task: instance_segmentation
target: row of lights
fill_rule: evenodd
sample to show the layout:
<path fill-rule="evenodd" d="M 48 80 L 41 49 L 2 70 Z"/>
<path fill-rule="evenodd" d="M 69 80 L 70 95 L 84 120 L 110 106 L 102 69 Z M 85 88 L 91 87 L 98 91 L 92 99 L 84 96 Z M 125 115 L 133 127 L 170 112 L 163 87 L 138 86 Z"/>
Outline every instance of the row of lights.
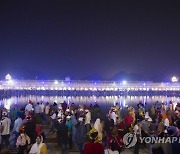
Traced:
<path fill-rule="evenodd" d="M 156 91 L 180 91 L 180 88 L 132 88 L 134 87 L 125 89 L 123 88 L 97 88 L 93 87 L 87 88 L 80 87 L 82 88 L 66 87 L 36 87 L 38 88 L 34 87 L 17 87 L 11 88 L 13 87 L 7 87 L 7 89 L 11 89 L 24 90 L 58 90 L 63 91 L 61 90 L 68 91 L 72 91 L 70 90 L 75 91 L 73 90 L 82 91 L 98 91 L 96 90 L 101 91 L 119 91 L 117 90 L 123 91 L 127 90 L 128 91 L 151 91 L 149 90 Z M 0 89 L 5 89 L 2 87 L 0 87 Z"/>
<path fill-rule="evenodd" d="M 95 91 L 100 90 L 104 91 L 104 90 L 108 91 L 112 90 L 113 92 L 113 90 L 117 91 L 119 89 L 117 88 L 105 88 L 99 89 L 98 87 L 98 89 L 94 87 L 92 88 L 86 88 L 80 87 L 82 88 L 77 88 L 76 90 L 84 90 L 88 91 L 87 90 Z M 5 78 L 9 85 L 13 85 L 14 83 L 10 74 L 7 74 L 5 77 Z M 137 90 L 149 91 L 149 88 L 147 87 L 141 87 L 139 88 L 127 88 L 128 91 L 132 90 L 139 91 Z M 64 88 L 60 87 L 59 90 L 74 90 L 76 88 L 67 87 L 69 88 L 63 87 Z M 171 79 L 171 80 L 173 83 L 178 82 L 178 78 L 175 76 L 174 75 Z M 166 89 L 151 88 L 151 90 L 155 91 L 168 90 L 170 90 L 166 88 Z M 38 87 L 37 90 L 45 90 L 47 89 L 48 91 L 48 88 L 40 87 Z M 54 83 L 54 85 L 58 85 L 59 84 L 58 80 L 55 80 Z M 123 80 L 125 81 L 122 81 L 122 84 L 125 85 L 127 84 L 127 81 Z M 53 89 L 58 90 L 58 89 L 56 86 L 55 88 L 53 87 L 49 89 L 55 90 Z M 117 83 L 113 82 L 113 86 L 114 85 Z M 144 86 L 146 86 L 145 82 L 143 85 Z M 30 89 L 31 89 L 31 87 L 27 88 Z M 173 88 L 169 89 L 172 90 L 173 90 Z M 62 82 L 61 82 L 62 84 L 64 83 Z M 121 90 L 120 87 L 119 90 Z M 177 88 L 176 90 L 178 90 Z"/>

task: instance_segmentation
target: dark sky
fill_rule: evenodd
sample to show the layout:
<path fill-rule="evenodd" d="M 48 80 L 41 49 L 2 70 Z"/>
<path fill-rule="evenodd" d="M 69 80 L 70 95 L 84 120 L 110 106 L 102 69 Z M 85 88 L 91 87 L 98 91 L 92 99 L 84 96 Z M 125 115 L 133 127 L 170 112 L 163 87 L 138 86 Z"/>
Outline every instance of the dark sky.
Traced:
<path fill-rule="evenodd" d="M 35 75 L 42 79 L 53 79 L 57 78 L 62 79 L 66 76 L 71 76 L 75 79 L 87 79 L 94 76 L 103 79 L 109 79 L 119 72 L 142 74 L 148 77 L 154 75 L 180 75 L 180 3 L 176 3 L 172 1 L 134 0 L 129 0 L 117 1 L 111 0 L 95 1 L 79 1 L 75 0 L 71 1 L 67 0 L 62 1 L 48 0 L 0 0 L 0 79 L 8 72 L 17 78 L 35 78 Z"/>

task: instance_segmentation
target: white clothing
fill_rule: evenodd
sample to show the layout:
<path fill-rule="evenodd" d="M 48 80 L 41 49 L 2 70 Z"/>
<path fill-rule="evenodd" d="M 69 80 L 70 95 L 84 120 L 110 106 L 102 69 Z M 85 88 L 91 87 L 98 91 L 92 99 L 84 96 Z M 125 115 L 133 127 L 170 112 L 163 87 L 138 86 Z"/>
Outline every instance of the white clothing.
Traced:
<path fill-rule="evenodd" d="M 41 112 L 42 113 L 44 113 L 45 108 L 44 104 L 40 104 Z"/>
<path fill-rule="evenodd" d="M 167 117 L 164 121 L 164 126 L 167 126 L 168 128 L 169 124 L 169 119 Z"/>
<path fill-rule="evenodd" d="M 22 118 L 17 118 L 19 119 L 16 119 L 14 123 L 13 132 L 16 132 L 14 131 L 19 132 L 19 128 L 23 123 Z"/>
<path fill-rule="evenodd" d="M 94 128 L 98 131 L 98 135 L 102 140 L 102 128 L 99 117 L 95 122 L 94 124 Z"/>
<path fill-rule="evenodd" d="M 50 106 L 48 105 L 46 106 L 45 107 L 45 114 L 49 114 L 50 108 Z"/>
<path fill-rule="evenodd" d="M 2 133 L 1 131 L 1 135 L 9 135 L 10 134 L 10 130 L 11 120 L 9 118 L 5 117 L 1 120 L 1 128 L 3 128 Z"/>
<path fill-rule="evenodd" d="M 85 119 L 85 125 L 88 124 L 90 124 L 91 120 L 91 112 L 90 111 L 86 114 Z"/>
<path fill-rule="evenodd" d="M 34 146 L 31 147 L 30 153 L 36 154 L 40 154 L 40 151 L 42 147 L 44 144 L 45 143 L 40 143 L 40 145 L 39 145 L 36 143 L 32 145 Z"/>
<path fill-rule="evenodd" d="M 110 115 L 110 118 L 113 119 L 114 123 L 115 124 L 116 124 L 118 115 L 114 112 L 113 111 Z"/>
<path fill-rule="evenodd" d="M 30 103 L 26 105 L 25 110 L 26 111 L 30 112 L 34 110 L 33 109 L 32 103 L 31 105 Z"/>
<path fill-rule="evenodd" d="M 119 154 L 119 152 L 117 151 L 112 151 L 111 149 L 108 149 L 104 150 L 105 154 Z"/>
<path fill-rule="evenodd" d="M 54 113 L 51 117 L 51 119 L 55 120 L 56 118 L 56 114 Z"/>
<path fill-rule="evenodd" d="M 33 144 L 33 146 L 31 148 L 29 153 L 36 154 L 40 154 L 41 149 L 43 145 L 44 145 L 46 144 L 42 143 L 43 142 L 43 138 L 41 136 L 41 143 L 38 145 L 37 142 Z"/>

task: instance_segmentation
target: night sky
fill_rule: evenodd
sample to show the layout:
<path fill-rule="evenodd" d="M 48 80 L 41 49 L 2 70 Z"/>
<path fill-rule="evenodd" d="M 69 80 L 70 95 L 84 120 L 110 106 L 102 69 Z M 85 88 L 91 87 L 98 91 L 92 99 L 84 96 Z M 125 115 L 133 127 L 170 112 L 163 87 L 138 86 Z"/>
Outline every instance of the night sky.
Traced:
<path fill-rule="evenodd" d="M 132 80 L 151 80 L 166 79 L 173 75 L 180 75 L 180 3 L 176 3 L 172 1 L 135 0 L 113 1 L 115 0 L 91 1 L 79 1 L 75 0 L 71 1 L 67 0 L 62 1 L 48 0 L 0 0 L 0 78 L 4 78 L 5 74 L 10 73 L 14 78 L 29 79 L 35 79 L 36 76 L 39 79 L 64 79 L 65 76 L 69 76 L 73 79 L 92 79 L 99 80 L 120 79 L 127 75 Z"/>

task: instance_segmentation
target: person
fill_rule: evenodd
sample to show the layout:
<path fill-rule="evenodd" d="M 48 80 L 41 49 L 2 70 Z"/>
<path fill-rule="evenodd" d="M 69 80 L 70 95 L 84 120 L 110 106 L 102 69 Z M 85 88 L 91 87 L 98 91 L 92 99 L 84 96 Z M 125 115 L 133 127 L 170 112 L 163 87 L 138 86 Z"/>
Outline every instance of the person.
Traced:
<path fill-rule="evenodd" d="M 166 114 L 164 113 L 160 116 L 162 116 L 162 120 L 165 128 L 168 127 L 169 125 L 169 119 L 168 119 Z M 165 129 L 164 132 L 167 133 L 167 130 Z"/>
<path fill-rule="evenodd" d="M 68 135 L 68 127 L 65 123 L 65 120 L 64 120 L 60 118 L 58 119 L 57 130 L 57 134 L 58 144 L 61 146 L 62 154 L 68 154 L 69 152 L 69 142 L 68 138 L 69 140 Z"/>
<path fill-rule="evenodd" d="M 11 116 L 12 124 L 17 118 L 17 114 L 19 111 L 19 110 L 16 104 L 15 103 L 14 108 L 12 112 L 12 118 Z"/>
<path fill-rule="evenodd" d="M 47 125 L 49 123 L 49 119 L 50 107 L 49 102 L 47 102 L 45 108 L 45 119 Z"/>
<path fill-rule="evenodd" d="M 119 118 L 121 119 L 121 113 L 120 115 L 121 109 L 118 103 L 116 103 L 115 106 L 116 111 Z"/>
<path fill-rule="evenodd" d="M 134 147 L 134 154 L 139 154 L 139 152 L 140 140 L 139 140 L 141 136 L 141 123 L 139 119 L 138 118 L 135 122 L 134 129 L 133 127 L 134 134 L 137 138 L 137 141 Z"/>
<path fill-rule="evenodd" d="M 54 112 L 53 110 L 53 112 L 50 118 L 51 118 L 51 127 L 49 133 L 55 133 L 55 127 L 57 115 L 57 112 Z"/>
<path fill-rule="evenodd" d="M 85 138 L 85 134 L 86 136 L 85 131 L 85 127 L 83 122 L 83 118 L 81 116 L 78 120 L 77 129 L 75 134 L 75 138 L 74 139 L 78 148 L 80 154 L 83 154 L 83 146 Z"/>
<path fill-rule="evenodd" d="M 45 112 L 44 114 L 45 110 L 45 105 L 43 103 L 42 101 L 39 106 L 40 106 L 41 110 L 40 116 L 41 114 L 41 119 L 43 122 L 44 124 L 45 120 Z"/>
<path fill-rule="evenodd" d="M 28 135 L 26 134 L 24 130 L 24 126 L 23 125 L 19 127 L 19 130 L 20 134 L 17 139 L 16 144 L 16 145 L 18 149 L 18 150 L 17 154 L 23 154 L 28 152 L 28 148 L 27 147 L 30 143 L 30 139 Z"/>
<path fill-rule="evenodd" d="M 166 128 L 167 130 L 167 132 L 168 136 L 178 138 L 180 137 L 180 133 L 178 128 L 174 126 L 170 126 Z M 178 140 L 176 141 L 171 143 L 171 146 L 172 154 L 179 154 L 180 150 L 179 141 Z"/>
<path fill-rule="evenodd" d="M 35 110 L 34 110 L 36 115 L 40 114 L 42 111 L 41 107 L 39 102 L 38 101 L 36 107 L 35 105 Z"/>
<path fill-rule="evenodd" d="M 29 154 L 47 154 L 47 150 L 46 145 L 47 144 L 43 143 L 43 137 L 40 135 L 38 135 L 36 139 L 36 143 L 33 144 L 30 150 Z"/>
<path fill-rule="evenodd" d="M 148 119 L 150 118 L 148 114 L 148 113 L 147 111 L 144 118 L 145 119 L 141 121 L 142 135 L 143 137 L 147 137 L 149 132 L 149 124 Z"/>
<path fill-rule="evenodd" d="M 5 111 L 3 111 L 2 115 L 1 124 L 0 129 L 1 127 L 1 139 L 0 150 L 1 150 L 3 143 L 4 141 L 7 148 L 9 146 L 9 142 L 10 132 L 11 120 L 7 117 L 8 115 L 9 114 Z"/>
<path fill-rule="evenodd" d="M 61 106 L 62 106 L 62 110 L 65 112 L 67 108 L 67 103 L 64 101 Z"/>
<path fill-rule="evenodd" d="M 106 115 L 105 124 L 105 129 L 106 135 L 110 135 L 109 134 L 112 130 L 114 126 L 114 120 L 110 118 L 110 115 L 108 114 Z"/>
<path fill-rule="evenodd" d="M 84 149 L 83 154 L 104 154 L 104 148 L 102 144 L 100 143 L 98 143 L 98 131 L 94 128 L 92 129 L 88 132 L 88 133 L 90 140 L 90 142 L 89 142 L 84 145 Z"/>
<path fill-rule="evenodd" d="M 29 115 L 25 118 L 27 119 L 27 123 L 25 123 L 25 133 L 30 137 L 31 143 L 32 145 L 35 141 L 36 129 L 36 125 L 32 120 L 32 119 L 31 115 Z"/>
<path fill-rule="evenodd" d="M 75 114 L 73 113 L 71 120 L 72 122 L 72 142 L 75 143 L 75 137 L 76 131 L 77 127 L 76 129 L 77 121 Z"/>
<path fill-rule="evenodd" d="M 101 140 L 102 140 L 102 135 L 103 137 L 102 132 L 102 126 L 100 122 L 100 121 L 99 117 L 98 120 L 97 118 L 94 124 L 94 128 L 98 131 L 98 135 Z"/>
<path fill-rule="evenodd" d="M 85 116 L 85 122 L 86 132 L 89 132 L 91 128 L 90 121 L 91 123 L 91 113 L 87 108 L 85 111 L 86 115 Z"/>
<path fill-rule="evenodd" d="M 123 137 L 118 134 L 118 128 L 116 127 L 115 126 L 112 130 L 111 135 L 110 133 L 107 139 L 107 144 L 106 142 L 108 149 L 111 149 L 113 151 L 119 151 L 117 152 L 121 153 L 123 145 L 122 138 Z"/>
<path fill-rule="evenodd" d="M 68 138 L 69 142 L 69 146 L 71 150 L 72 148 L 72 125 L 71 116 L 67 116 L 66 119 L 66 125 L 68 128 L 68 137 L 69 139 Z"/>
<path fill-rule="evenodd" d="M 19 135 L 19 129 L 20 127 L 23 123 L 21 116 L 21 112 L 17 112 L 17 118 L 14 123 L 14 126 L 12 132 L 14 135 L 15 133 L 15 137 L 14 141 L 16 142 L 17 139 Z M 14 144 L 15 146 L 15 143 Z"/>
<path fill-rule="evenodd" d="M 129 112 L 128 115 L 127 114 L 124 118 L 124 120 L 126 127 L 126 132 L 129 132 L 129 127 L 130 129 L 132 122 L 133 124 L 133 118 L 130 114 Z"/>
<path fill-rule="evenodd" d="M 26 113 L 31 113 L 34 109 L 32 103 L 32 101 L 28 101 L 30 102 L 26 105 L 25 109 Z"/>
<path fill-rule="evenodd" d="M 116 113 L 116 109 L 113 108 L 111 113 L 110 114 L 111 119 L 113 119 L 115 126 L 117 123 L 117 119 L 118 115 Z"/>

